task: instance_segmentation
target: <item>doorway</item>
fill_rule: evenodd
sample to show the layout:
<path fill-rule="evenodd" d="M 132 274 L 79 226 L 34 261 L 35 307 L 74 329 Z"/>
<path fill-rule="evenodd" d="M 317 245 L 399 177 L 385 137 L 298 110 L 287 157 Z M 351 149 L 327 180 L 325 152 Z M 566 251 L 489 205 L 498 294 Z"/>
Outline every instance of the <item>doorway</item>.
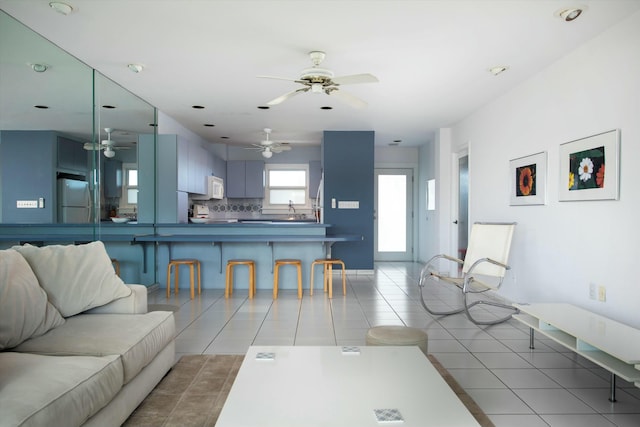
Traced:
<path fill-rule="evenodd" d="M 413 261 L 413 169 L 376 169 L 374 182 L 374 261 Z"/>
<path fill-rule="evenodd" d="M 457 195 L 456 212 L 454 212 L 453 230 L 454 238 L 453 242 L 456 247 L 456 256 L 464 261 L 468 244 L 469 218 L 469 211 L 468 207 L 469 201 L 469 160 L 468 151 L 466 150 L 456 155 L 456 163 L 455 167 L 457 184 L 455 188 Z"/>

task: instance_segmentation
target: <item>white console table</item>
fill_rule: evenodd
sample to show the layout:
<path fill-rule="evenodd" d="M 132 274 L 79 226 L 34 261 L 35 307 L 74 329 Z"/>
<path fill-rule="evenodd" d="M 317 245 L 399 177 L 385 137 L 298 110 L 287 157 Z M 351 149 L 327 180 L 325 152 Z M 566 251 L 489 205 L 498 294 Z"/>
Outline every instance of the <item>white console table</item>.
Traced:
<path fill-rule="evenodd" d="M 558 343 L 574 351 L 578 354 L 607 370 L 611 373 L 609 401 L 615 402 L 615 381 L 618 376 L 640 387 L 640 330 L 572 305 L 564 303 L 539 303 L 535 304 L 514 304 L 521 312 L 512 317 L 530 327 L 530 348 L 534 348 L 534 331 L 538 331 Z"/>
<path fill-rule="evenodd" d="M 299 346 L 252 347 L 247 353 L 216 423 L 218 427 L 250 427 L 268 426 L 287 427 L 338 426 L 371 427 L 391 425 L 425 427 L 479 427 L 478 423 L 418 347 L 371 346 L 358 348 Z M 399 414 L 403 420 L 396 419 Z"/>

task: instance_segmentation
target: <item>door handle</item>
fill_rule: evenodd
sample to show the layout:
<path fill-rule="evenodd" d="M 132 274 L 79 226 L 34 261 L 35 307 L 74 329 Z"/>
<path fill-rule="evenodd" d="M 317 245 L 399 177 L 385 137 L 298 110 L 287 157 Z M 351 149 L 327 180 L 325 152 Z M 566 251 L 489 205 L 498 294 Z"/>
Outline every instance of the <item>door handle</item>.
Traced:
<path fill-rule="evenodd" d="M 458 224 L 458 220 L 454 220 L 453 223 L 454 224 L 458 225 L 456 224 Z"/>

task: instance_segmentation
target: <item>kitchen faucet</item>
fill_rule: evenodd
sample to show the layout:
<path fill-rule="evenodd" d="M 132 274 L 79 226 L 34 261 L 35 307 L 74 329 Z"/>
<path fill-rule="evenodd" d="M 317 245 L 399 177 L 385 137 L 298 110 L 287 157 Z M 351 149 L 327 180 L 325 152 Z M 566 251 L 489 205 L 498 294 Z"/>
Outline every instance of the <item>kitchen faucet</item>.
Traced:
<path fill-rule="evenodd" d="M 294 215 L 296 213 L 295 208 L 294 208 L 292 200 L 289 200 L 289 206 L 288 204 L 289 210 L 289 212 L 293 211 Z"/>

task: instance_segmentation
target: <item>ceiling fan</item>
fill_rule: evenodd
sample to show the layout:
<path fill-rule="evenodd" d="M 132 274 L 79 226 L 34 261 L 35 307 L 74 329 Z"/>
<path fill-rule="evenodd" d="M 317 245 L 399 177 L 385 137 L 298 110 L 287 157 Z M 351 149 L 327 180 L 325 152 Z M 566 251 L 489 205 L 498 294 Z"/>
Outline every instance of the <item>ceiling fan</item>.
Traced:
<path fill-rule="evenodd" d="M 115 130 L 111 128 L 103 128 L 107 134 L 107 139 L 101 141 L 100 145 L 89 142 L 85 143 L 82 147 L 86 150 L 104 150 L 103 155 L 108 158 L 112 158 L 116 155 L 114 150 L 126 149 L 130 149 L 134 147 L 135 142 L 117 142 L 111 139 L 111 134 Z"/>
<path fill-rule="evenodd" d="M 325 57 L 325 53 L 320 51 L 313 51 L 309 53 L 313 66 L 309 68 L 302 70 L 300 77 L 296 79 L 268 76 L 257 76 L 260 78 L 267 78 L 293 81 L 303 85 L 303 87 L 284 94 L 268 102 L 269 106 L 277 105 L 294 96 L 309 91 L 313 93 L 324 93 L 335 97 L 355 108 L 361 109 L 366 107 L 367 103 L 351 94 L 341 90 L 341 85 L 367 83 L 377 83 L 378 79 L 371 74 L 359 74 L 335 77 L 331 70 L 320 68 L 320 65 Z"/>
<path fill-rule="evenodd" d="M 271 158 L 274 153 L 279 153 L 291 150 L 291 147 L 288 143 L 271 141 L 270 136 L 272 129 L 266 127 L 264 130 L 266 136 L 264 140 L 257 144 L 252 144 L 251 143 L 252 147 L 246 147 L 246 149 L 257 150 L 261 151 L 262 156 L 266 158 Z"/>

